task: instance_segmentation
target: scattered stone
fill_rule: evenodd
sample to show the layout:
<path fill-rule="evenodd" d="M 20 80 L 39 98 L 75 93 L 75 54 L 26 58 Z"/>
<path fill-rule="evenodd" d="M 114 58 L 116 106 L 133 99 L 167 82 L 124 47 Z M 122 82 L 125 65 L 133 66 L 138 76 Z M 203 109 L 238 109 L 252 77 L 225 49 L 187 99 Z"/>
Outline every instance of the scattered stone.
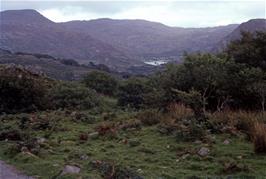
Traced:
<path fill-rule="evenodd" d="M 137 169 L 138 174 L 139 173 L 143 173 L 143 170 L 141 169 Z"/>
<path fill-rule="evenodd" d="M 90 137 L 88 138 L 95 139 L 99 137 L 99 132 L 93 132 L 88 135 Z"/>
<path fill-rule="evenodd" d="M 81 170 L 79 167 L 72 165 L 66 165 L 63 170 L 61 174 L 61 175 L 70 174 L 75 174 L 80 173 L 80 169 Z"/>
<path fill-rule="evenodd" d="M 207 156 L 209 154 L 210 150 L 209 149 L 205 147 L 201 147 L 199 151 L 197 152 L 198 154 L 199 155 L 203 157 Z"/>
<path fill-rule="evenodd" d="M 71 116 L 75 116 L 77 112 L 75 111 L 74 111 L 69 115 Z"/>
<path fill-rule="evenodd" d="M 89 159 L 88 155 L 84 154 L 85 155 L 81 155 L 80 158 L 82 160 L 88 160 Z"/>
<path fill-rule="evenodd" d="M 224 140 L 223 144 L 227 145 L 231 143 L 230 142 L 227 138 L 226 140 Z"/>
<path fill-rule="evenodd" d="M 38 144 L 42 144 L 47 140 L 44 138 L 37 138 L 37 142 Z"/>
<path fill-rule="evenodd" d="M 181 156 L 181 159 L 184 160 L 191 155 L 189 154 L 185 154 Z"/>
<path fill-rule="evenodd" d="M 237 156 L 238 159 L 243 159 L 243 157 L 241 156 Z"/>

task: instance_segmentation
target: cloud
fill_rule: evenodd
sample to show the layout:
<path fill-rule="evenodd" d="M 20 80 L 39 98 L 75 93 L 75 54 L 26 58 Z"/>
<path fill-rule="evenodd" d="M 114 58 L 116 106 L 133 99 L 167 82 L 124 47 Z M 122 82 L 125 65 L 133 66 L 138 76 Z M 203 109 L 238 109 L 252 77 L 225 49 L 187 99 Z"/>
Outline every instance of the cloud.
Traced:
<path fill-rule="evenodd" d="M 231 1 L 227 0 L 221 1 L 200 1 L 196 0 L 192 1 L 134 1 L 81 1 L 77 2 L 71 1 L 41 1 L 15 2 L 9 0 L 7 1 L 3 1 L 2 6 L 2 10 L 11 9 L 35 9 L 48 18 L 54 21 L 59 22 L 74 20 L 87 20 L 99 18 L 130 19 L 142 19 L 159 22 L 163 23 L 170 26 L 193 27 L 201 27 L 223 25 L 234 23 L 240 23 L 253 18 L 265 18 L 265 1 Z"/>

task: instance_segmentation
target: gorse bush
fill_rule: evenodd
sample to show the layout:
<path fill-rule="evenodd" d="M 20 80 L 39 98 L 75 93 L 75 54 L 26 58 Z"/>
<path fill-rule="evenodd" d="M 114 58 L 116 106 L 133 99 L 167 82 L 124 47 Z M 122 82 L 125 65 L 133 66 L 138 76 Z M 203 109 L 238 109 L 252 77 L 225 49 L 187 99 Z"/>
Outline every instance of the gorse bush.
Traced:
<path fill-rule="evenodd" d="M 51 89 L 49 96 L 50 102 L 51 100 L 52 107 L 56 109 L 60 108 L 79 109 L 90 109 L 99 105 L 100 103 L 100 96 L 93 90 L 87 88 L 79 84 L 73 83 L 60 83 Z"/>

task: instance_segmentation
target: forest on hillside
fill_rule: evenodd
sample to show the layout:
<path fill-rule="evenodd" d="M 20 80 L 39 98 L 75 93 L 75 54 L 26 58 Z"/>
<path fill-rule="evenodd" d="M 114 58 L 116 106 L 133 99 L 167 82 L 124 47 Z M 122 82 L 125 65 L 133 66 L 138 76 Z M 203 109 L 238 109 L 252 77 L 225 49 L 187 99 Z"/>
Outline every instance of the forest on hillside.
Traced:
<path fill-rule="evenodd" d="M 0 158 L 5 160 L 14 165 L 29 175 L 42 178 L 102 178 L 119 179 L 130 178 L 134 179 L 147 178 L 202 178 L 218 176 L 225 177 L 265 177 L 266 151 L 266 32 L 259 31 L 255 33 L 242 32 L 241 38 L 228 44 L 224 50 L 216 54 L 204 53 L 185 53 L 181 64 L 167 64 L 164 69 L 156 73 L 145 76 L 131 76 L 126 78 L 99 70 L 93 70 L 86 74 L 78 81 L 63 81 L 36 74 L 20 67 L 7 65 L 0 65 Z"/>

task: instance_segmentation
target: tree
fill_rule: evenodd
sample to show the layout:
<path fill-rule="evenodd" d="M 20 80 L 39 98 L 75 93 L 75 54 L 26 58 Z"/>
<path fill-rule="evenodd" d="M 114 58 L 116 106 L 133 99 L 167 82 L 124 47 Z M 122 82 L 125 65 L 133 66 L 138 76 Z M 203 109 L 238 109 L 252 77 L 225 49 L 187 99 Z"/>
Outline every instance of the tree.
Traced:
<path fill-rule="evenodd" d="M 95 91 L 91 89 L 89 89 L 82 85 L 77 83 L 65 82 L 66 83 L 61 82 L 63 83 L 59 83 L 53 87 L 50 91 L 49 98 L 51 103 L 52 103 L 51 107 L 55 109 L 61 108 L 72 109 L 90 109 L 99 105 L 100 101 L 99 97 Z"/>
<path fill-rule="evenodd" d="M 231 42 L 227 47 L 225 51 L 228 55 L 234 59 L 237 63 L 243 63 L 248 65 L 249 66 L 263 68 L 261 69 L 266 70 L 266 32 L 257 32 L 253 34 L 249 32 L 242 32 L 241 35 L 241 39 Z"/>
<path fill-rule="evenodd" d="M 181 91 L 176 89 L 172 89 L 176 94 L 177 97 L 179 101 L 188 106 L 193 110 L 196 118 L 201 120 L 204 115 L 204 111 L 203 106 L 204 108 L 203 102 L 201 98 L 201 94 L 197 91 L 193 90 L 191 90 L 188 92 Z"/>
<path fill-rule="evenodd" d="M 105 72 L 99 71 L 93 71 L 89 73 L 84 77 L 82 82 L 88 87 L 93 89 L 100 93 L 107 95 L 112 95 L 116 94 L 118 86 L 118 80 L 115 78 L 111 76 L 112 75 Z"/>
<path fill-rule="evenodd" d="M 266 80 L 261 81 L 257 82 L 252 85 L 252 88 L 255 93 L 256 94 L 257 94 L 260 99 L 262 111 L 264 112 L 265 111 L 265 107 L 266 93 Z"/>
<path fill-rule="evenodd" d="M 132 107 L 138 109 L 144 106 L 145 102 L 145 94 L 147 94 L 149 90 L 150 87 L 147 84 L 147 79 L 143 78 L 130 78 L 123 82 L 119 88 L 118 97 L 118 104 L 122 106 L 127 106 Z"/>

